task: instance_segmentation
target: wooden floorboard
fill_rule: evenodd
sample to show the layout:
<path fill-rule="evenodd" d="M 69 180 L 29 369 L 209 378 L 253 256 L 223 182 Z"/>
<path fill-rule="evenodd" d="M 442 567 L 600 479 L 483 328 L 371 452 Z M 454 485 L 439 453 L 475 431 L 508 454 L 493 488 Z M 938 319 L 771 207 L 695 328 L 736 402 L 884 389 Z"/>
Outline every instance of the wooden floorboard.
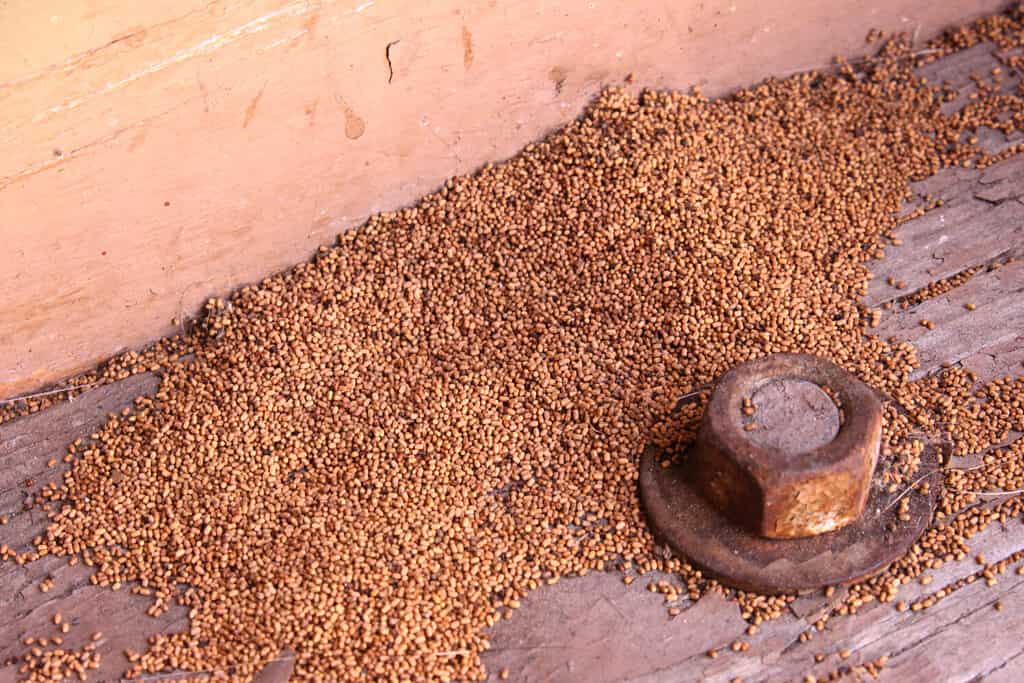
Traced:
<path fill-rule="evenodd" d="M 938 367 L 943 363 L 959 363 L 985 349 L 1020 349 L 1024 333 L 1024 261 L 1017 261 L 991 271 L 977 274 L 964 284 L 947 293 L 928 300 L 904 311 L 898 311 L 883 321 L 873 332 L 882 337 L 911 342 L 917 349 L 921 366 L 911 377 L 917 377 Z M 922 322 L 932 322 L 933 328 L 923 327 Z M 1024 214 L 1020 219 L 1024 230 Z M 973 311 L 967 308 L 968 304 L 974 306 Z"/>
<path fill-rule="evenodd" d="M 22 654 L 27 649 L 21 642 L 27 636 L 62 636 L 63 647 L 77 649 L 90 642 L 94 632 L 103 634 L 96 644 L 103 656 L 100 669 L 94 672 L 91 680 L 117 680 L 129 666 L 124 650 L 145 651 L 148 635 L 187 628 L 186 609 L 175 605 L 157 620 L 145 615 L 150 599 L 131 593 L 128 586 L 116 591 L 89 584 L 90 569 L 82 565 L 69 566 L 65 559 L 46 557 L 28 565 L 0 562 L 0 662 Z M 33 480 L 33 490 L 46 483 L 58 481 L 67 465 L 60 460 L 68 443 L 79 437 L 86 437 L 106 421 L 109 414 L 129 405 L 137 395 L 154 393 L 158 383 L 156 376 L 145 374 L 93 389 L 75 401 L 58 404 L 45 411 L 0 425 L 0 514 L 10 519 L 0 530 L 0 542 L 22 553 L 30 549 L 32 539 L 46 530 L 47 516 L 38 506 L 26 511 L 23 507 L 27 489 L 26 480 Z M 61 634 L 51 620 L 58 611 L 73 625 L 68 634 Z M 0 683 L 16 681 L 16 668 L 0 666 Z M 54 580 L 53 588 L 44 593 L 38 587 L 47 576 Z M 57 465 L 51 468 L 46 463 L 57 457 Z"/>
<path fill-rule="evenodd" d="M 1024 190 L 1019 182 L 1024 173 L 1024 158 L 1014 157 L 985 170 L 949 169 L 942 171 L 933 181 L 915 184 L 917 191 L 945 200 L 945 204 L 922 217 L 908 222 L 897 233 L 902 241 L 902 245 L 885 247 L 886 257 L 871 266 L 875 276 L 870 282 L 865 304 L 872 306 L 901 299 L 935 281 L 951 277 L 974 266 L 985 265 L 1024 255 Z M 889 284 L 889 277 L 906 284 L 899 288 Z"/>
<path fill-rule="evenodd" d="M 898 612 L 892 604 L 870 604 L 852 616 L 833 619 L 806 644 L 798 638 L 843 597 L 843 589 L 828 599 L 818 593 L 800 597 L 782 618 L 763 625 L 758 635 L 748 636 L 736 605 L 713 593 L 695 603 L 681 601 L 682 614 L 671 618 L 661 597 L 647 591 L 648 576 L 626 586 L 617 574 L 592 574 L 543 587 L 526 597 L 512 619 L 491 628 L 492 649 L 483 656 L 494 680 L 505 666 L 515 681 L 632 681 L 636 682 L 801 680 L 806 672 L 820 677 L 845 667 L 849 681 L 863 675 L 850 668 L 885 655 L 889 658 L 882 680 L 1015 681 L 1024 679 L 1024 578 L 1009 570 L 992 588 L 977 580 L 921 612 Z M 982 271 L 955 289 L 904 309 L 898 300 L 932 283 L 977 266 L 987 267 L 1024 254 L 1024 157 L 1015 157 L 985 169 L 950 169 L 914 184 L 914 193 L 944 199 L 946 204 L 898 228 L 902 246 L 888 246 L 885 258 L 869 264 L 874 275 L 864 304 L 873 307 L 896 301 L 872 334 L 910 341 L 918 348 L 922 374 L 934 371 L 943 363 L 956 363 L 976 371 L 983 379 L 1024 372 L 1024 261 Z M 64 643 L 78 648 L 96 631 L 102 631 L 103 666 L 95 680 L 113 680 L 128 667 L 124 649 L 142 650 L 147 634 L 184 629 L 188 620 L 178 607 L 156 619 L 145 616 L 146 597 L 90 586 L 86 569 L 48 558 L 25 566 L 0 564 L 0 683 L 16 680 L 15 668 L 1 663 L 25 650 L 19 643 L 24 636 L 55 632 L 51 615 L 59 611 L 75 624 Z M 144 375 L 88 391 L 76 400 L 0 426 L 0 514 L 12 518 L 0 531 L 0 542 L 22 551 L 45 528 L 46 518 L 39 510 L 22 511 L 27 478 L 37 485 L 58 479 L 66 465 L 47 467 L 49 459 L 62 457 L 67 443 L 96 429 L 108 415 L 156 388 L 156 377 Z M 1004 528 L 994 524 L 973 540 L 973 549 L 995 561 L 1024 547 L 1024 526 L 1014 520 Z M 964 83 L 970 72 L 991 68 L 990 46 L 982 46 L 927 67 L 929 78 Z M 979 570 L 970 557 L 932 572 L 933 583 L 905 586 L 898 599 L 910 601 L 934 593 Z M 286 680 L 291 668 L 287 652 L 260 677 L 265 681 Z M 738 638 L 751 643 L 748 652 L 733 653 L 728 646 Z M 49 575 L 56 581 L 52 591 L 40 593 L 38 583 Z M 908 283 L 899 290 L 886 283 L 889 276 Z M 919 324 L 923 318 L 936 323 L 932 331 Z M 712 647 L 722 653 L 713 660 L 705 654 Z M 849 649 L 848 660 L 837 654 Z"/>

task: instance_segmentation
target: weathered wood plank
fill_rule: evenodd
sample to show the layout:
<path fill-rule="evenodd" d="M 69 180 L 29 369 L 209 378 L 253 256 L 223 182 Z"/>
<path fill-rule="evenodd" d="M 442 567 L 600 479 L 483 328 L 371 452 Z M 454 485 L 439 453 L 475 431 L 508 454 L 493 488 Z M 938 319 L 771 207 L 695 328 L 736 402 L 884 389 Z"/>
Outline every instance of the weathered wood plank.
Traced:
<path fill-rule="evenodd" d="M 130 592 L 130 585 L 117 590 L 90 585 L 88 580 L 91 570 L 81 565 L 70 567 L 63 559 L 45 558 L 23 568 L 6 562 L 0 575 L 0 585 L 10 590 L 11 604 L 4 606 L 0 623 L 0 662 L 21 655 L 29 649 L 21 643 L 26 636 L 51 638 L 58 634 L 65 640 L 61 646 L 66 649 L 78 649 L 90 642 L 94 633 L 103 633 L 95 645 L 102 656 L 100 668 L 91 673 L 90 680 L 108 681 L 119 679 L 131 665 L 123 653 L 128 649 L 138 652 L 146 651 L 148 637 L 156 633 L 180 631 L 188 627 L 187 609 L 175 604 L 157 619 L 146 615 L 151 599 Z M 16 681 L 16 666 L 0 666 L 0 683 Z M 61 634 L 51 619 L 58 612 L 73 626 L 67 634 Z M 54 578 L 54 586 L 48 593 L 41 593 L 36 586 L 44 575 Z"/>
<path fill-rule="evenodd" d="M 920 185 L 921 191 L 946 200 L 943 206 L 903 225 L 896 231 L 903 244 L 885 247 L 886 258 L 872 263 L 871 269 L 875 276 L 870 282 L 865 303 L 873 307 L 902 297 L 935 281 L 949 277 L 972 267 L 1024 254 L 1024 204 L 1017 198 L 1024 193 L 1019 181 L 1024 174 L 1024 161 L 1016 157 L 982 171 L 961 169 L 942 171 L 933 185 Z M 906 283 L 906 288 L 899 289 L 887 283 L 890 277 Z"/>
<path fill-rule="evenodd" d="M 979 349 L 971 355 L 964 357 L 958 364 L 974 371 L 978 377 L 979 381 L 987 381 L 1008 376 L 1018 376 L 1024 373 L 1024 333 L 1019 333 L 1000 342 Z"/>
<path fill-rule="evenodd" d="M 954 363 L 979 354 L 982 349 L 1004 349 L 1016 356 L 1024 333 L 1024 261 L 1017 261 L 997 269 L 976 275 L 964 284 L 946 293 L 888 317 L 874 331 L 878 336 L 912 342 L 917 349 L 921 366 L 912 376 L 917 377 L 932 371 L 943 362 Z M 923 326 L 923 322 L 934 323 L 933 330 Z M 974 310 L 967 310 L 967 304 L 977 306 Z"/>
<path fill-rule="evenodd" d="M 104 634 L 96 644 L 104 659 L 92 678 L 100 680 L 115 680 L 130 666 L 123 654 L 126 649 L 144 652 L 148 635 L 187 628 L 186 610 L 176 605 L 157 619 L 145 615 L 151 599 L 131 593 L 128 586 L 116 591 L 89 584 L 90 569 L 82 565 L 69 566 L 65 559 L 46 557 L 26 565 L 0 561 L 0 663 L 29 649 L 21 643 L 25 637 L 63 637 L 63 648 L 78 649 L 90 642 L 94 633 Z M 79 437 L 86 437 L 105 422 L 109 414 L 129 405 L 136 396 L 154 392 L 158 382 L 156 376 L 145 374 L 91 390 L 76 400 L 55 405 L 45 411 L 0 425 L 0 514 L 9 518 L 9 523 L 0 527 L 0 542 L 22 553 L 28 550 L 34 537 L 46 530 L 47 515 L 37 506 L 27 511 L 23 508 L 27 493 L 47 483 L 58 481 L 69 465 L 61 461 L 68 443 Z M 59 611 L 72 626 L 70 632 L 62 635 L 51 619 Z M 16 666 L 0 666 L 0 683 L 16 680 Z M 55 585 L 45 593 L 38 590 L 41 580 L 51 576 Z M 47 467 L 48 460 L 59 459 L 55 467 Z M 34 481 L 31 487 L 23 486 L 27 479 Z"/>
<path fill-rule="evenodd" d="M 45 463 L 52 458 L 60 459 L 65 455 L 68 444 L 77 438 L 87 436 L 106 421 L 108 414 L 129 405 L 136 396 L 152 393 L 158 385 L 158 379 L 149 373 L 134 376 L 119 382 L 92 389 L 80 398 L 56 404 L 44 412 L 17 419 L 0 425 L 0 514 L 16 515 L 20 512 L 25 490 L 18 488 L 28 478 L 42 484 L 57 480 L 66 466 L 48 468 Z"/>
<path fill-rule="evenodd" d="M 676 618 L 669 618 L 661 599 L 644 589 L 649 581 L 672 578 L 652 573 L 625 587 L 618 576 L 602 574 L 564 580 L 554 586 L 544 586 L 528 596 L 514 618 L 493 628 L 493 648 L 483 656 L 492 672 L 508 666 L 517 681 L 583 680 L 644 682 L 729 681 L 739 677 L 746 681 L 802 680 L 806 673 L 820 676 L 844 666 L 849 667 L 889 656 L 888 667 L 907 674 L 892 680 L 968 680 L 1006 663 L 1011 670 L 1024 672 L 1024 661 L 1010 662 L 1020 648 L 1018 632 L 1011 629 L 1024 617 L 1024 603 L 1019 600 L 1024 578 L 1009 572 L 991 589 L 980 580 L 955 592 L 928 610 L 899 612 L 893 604 L 869 604 L 852 616 L 829 620 L 823 632 L 815 632 L 813 624 L 829 608 L 842 603 L 842 590 L 828 599 L 816 594 L 797 601 L 815 605 L 812 609 L 765 624 L 757 635 L 749 636 L 735 606 L 713 593 L 694 603 L 683 601 L 684 611 Z M 917 583 L 904 587 L 899 599 L 910 601 L 925 597 L 979 569 L 972 557 L 931 572 L 932 582 L 927 586 Z M 1008 530 L 993 526 L 978 535 L 974 544 L 994 562 L 1020 549 L 1024 541 L 1018 529 Z M 1001 628 L 1002 618 L 1011 630 L 994 639 L 984 653 L 964 658 L 962 651 L 930 648 L 930 638 L 965 643 L 964 647 L 977 650 L 978 638 L 969 636 L 965 625 L 987 634 Z M 911 675 L 917 666 L 928 672 L 939 668 L 950 678 Z M 736 654 L 728 646 L 737 639 L 750 643 L 750 650 Z M 810 630 L 813 639 L 801 644 L 799 634 Z M 999 599 L 1006 608 L 997 613 L 992 606 Z M 714 660 L 705 653 L 713 647 L 720 653 Z M 819 664 L 813 657 L 821 652 L 829 656 Z M 840 659 L 836 653 L 850 650 L 850 659 Z"/>
<path fill-rule="evenodd" d="M 949 277 L 972 267 L 1024 254 L 1024 188 L 1020 181 L 1024 174 L 1024 157 L 1016 156 L 984 169 L 968 168 L 947 168 L 929 178 L 910 184 L 915 196 L 944 200 L 944 205 L 899 227 L 897 234 L 903 245 L 885 247 L 886 258 L 872 263 L 871 269 L 875 277 L 870 283 L 865 303 L 872 307 L 898 299 L 935 281 Z M 991 70 L 1000 65 L 992 55 L 994 45 L 981 44 L 925 66 L 918 73 L 934 83 L 948 83 L 959 90 L 960 97 L 941 106 L 946 114 L 960 110 L 977 89 L 972 77 L 990 78 Z M 1000 152 L 1024 139 L 1019 130 L 1008 137 L 987 127 L 978 131 L 979 144 L 990 153 Z M 1020 85 L 1019 75 L 1003 74 L 1002 90 L 1009 92 Z M 898 289 L 887 283 L 890 277 L 906 283 L 905 289 Z"/>
<path fill-rule="evenodd" d="M 717 594 L 710 594 L 696 603 L 682 602 L 688 608 L 675 618 L 669 617 L 662 598 L 645 590 L 648 582 L 673 579 L 661 573 L 648 573 L 627 587 L 617 575 L 597 574 L 563 580 L 552 586 L 544 586 L 526 597 L 513 619 L 501 623 L 493 629 L 492 649 L 483 656 L 488 668 L 495 673 L 507 665 L 516 680 L 535 681 L 574 680 L 600 682 L 643 680 L 643 676 L 662 675 L 677 671 L 681 664 L 706 657 L 705 653 L 712 648 L 727 648 L 732 638 L 746 627 L 735 606 Z"/>

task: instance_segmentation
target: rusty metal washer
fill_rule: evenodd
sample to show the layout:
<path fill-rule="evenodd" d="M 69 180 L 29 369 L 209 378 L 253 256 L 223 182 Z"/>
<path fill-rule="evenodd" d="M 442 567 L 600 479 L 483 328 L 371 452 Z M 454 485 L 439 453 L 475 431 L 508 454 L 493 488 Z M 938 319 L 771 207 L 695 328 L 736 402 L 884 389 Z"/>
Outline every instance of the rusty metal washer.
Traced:
<path fill-rule="evenodd" d="M 655 537 L 728 586 L 765 593 L 793 592 L 857 580 L 872 575 L 903 555 L 924 531 L 932 518 L 939 486 L 937 474 L 927 496 L 913 491 L 909 496 L 909 521 L 900 521 L 893 498 L 874 473 L 878 444 L 873 425 L 882 408 L 869 388 L 827 360 L 804 354 L 775 354 L 736 367 L 721 377 L 706 411 L 697 440 L 679 464 L 663 468 L 660 448 L 648 447 L 641 458 L 639 478 L 640 495 Z M 782 379 L 804 380 L 827 386 L 839 394 L 847 418 L 833 441 L 812 452 L 798 455 L 772 452 L 741 437 L 740 399 L 767 383 Z M 794 517 L 778 512 L 802 494 L 812 509 Z M 829 486 L 834 487 L 834 500 L 828 497 Z M 833 521 L 823 526 L 819 521 L 830 517 Z M 801 523 L 786 525 L 795 518 Z"/>

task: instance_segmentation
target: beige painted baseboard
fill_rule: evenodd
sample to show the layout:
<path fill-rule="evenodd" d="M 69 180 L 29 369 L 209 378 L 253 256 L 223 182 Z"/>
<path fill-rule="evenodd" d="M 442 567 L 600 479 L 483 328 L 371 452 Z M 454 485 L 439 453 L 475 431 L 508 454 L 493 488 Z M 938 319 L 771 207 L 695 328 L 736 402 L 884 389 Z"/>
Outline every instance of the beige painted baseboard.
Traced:
<path fill-rule="evenodd" d="M 470 173 L 484 162 L 500 160 L 574 117 L 599 90 L 634 74 L 636 87 L 682 88 L 698 85 L 713 95 L 764 77 L 824 66 L 834 54 L 861 54 L 869 28 L 905 31 L 923 40 L 949 24 L 1002 8 L 997 0 L 677 0 L 544 2 L 540 0 L 324 1 L 68 0 L 46 3 L 15 0 L 0 7 L 0 397 L 31 390 L 173 331 L 172 318 L 196 312 L 202 301 L 296 263 L 375 212 L 404 206 L 452 175 Z"/>

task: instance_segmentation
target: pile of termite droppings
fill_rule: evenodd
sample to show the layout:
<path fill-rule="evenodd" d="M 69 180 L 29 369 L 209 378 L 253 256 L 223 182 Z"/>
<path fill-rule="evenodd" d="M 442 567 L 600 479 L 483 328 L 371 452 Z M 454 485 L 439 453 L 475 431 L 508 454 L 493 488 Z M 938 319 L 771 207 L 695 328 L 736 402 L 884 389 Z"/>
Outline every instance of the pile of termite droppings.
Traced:
<path fill-rule="evenodd" d="M 686 584 L 661 591 L 695 598 L 718 586 L 682 561 L 661 556 L 644 525 L 636 496 L 637 456 L 650 441 L 677 451 L 694 433 L 706 396 L 673 412 L 677 397 L 706 385 L 735 364 L 769 353 L 791 351 L 825 355 L 893 398 L 883 441 L 892 486 L 908 485 L 922 468 L 935 468 L 915 433 L 926 433 L 958 455 L 985 449 L 1024 427 L 1024 382 L 1008 379 L 977 389 L 969 372 L 954 369 L 912 385 L 906 379 L 915 362 L 912 346 L 864 336 L 862 325 L 869 260 L 896 226 L 909 183 L 952 164 L 983 166 L 994 160 L 968 137 L 980 125 L 1013 132 L 1024 120 L 1020 94 L 984 91 L 953 116 L 939 111 L 957 93 L 922 81 L 913 70 L 927 60 L 988 40 L 996 43 L 1009 69 L 1024 38 L 1024 12 L 1017 9 L 947 34 L 919 57 L 898 37 L 865 62 L 761 84 L 714 102 L 697 94 L 606 91 L 581 119 L 503 164 L 449 182 L 411 208 L 377 216 L 305 264 L 210 304 L 203 322 L 187 340 L 127 362 L 120 372 L 161 365 L 162 386 L 80 445 L 63 485 L 37 492 L 36 503 L 51 505 L 52 524 L 31 553 L 5 553 L 20 563 L 49 554 L 80 556 L 102 585 L 139 581 L 158 615 L 174 599 L 190 608 L 189 630 L 153 638 L 128 675 L 166 670 L 222 671 L 244 680 L 286 647 L 296 653 L 295 678 L 314 680 L 476 680 L 485 675 L 478 655 L 489 646 L 484 629 L 516 608 L 525 592 L 564 576 L 611 568 L 672 571 Z M 1021 513 L 1018 497 L 993 508 L 972 506 L 980 492 L 1024 483 L 1020 445 L 1011 445 L 970 473 L 949 474 L 937 523 L 903 561 L 851 591 L 838 612 L 849 613 L 870 600 L 893 600 L 900 585 L 967 551 L 967 539 L 990 521 Z M 739 594 L 744 616 L 754 623 L 779 615 L 790 598 Z M 190 362 L 168 362 L 188 350 Z"/>

